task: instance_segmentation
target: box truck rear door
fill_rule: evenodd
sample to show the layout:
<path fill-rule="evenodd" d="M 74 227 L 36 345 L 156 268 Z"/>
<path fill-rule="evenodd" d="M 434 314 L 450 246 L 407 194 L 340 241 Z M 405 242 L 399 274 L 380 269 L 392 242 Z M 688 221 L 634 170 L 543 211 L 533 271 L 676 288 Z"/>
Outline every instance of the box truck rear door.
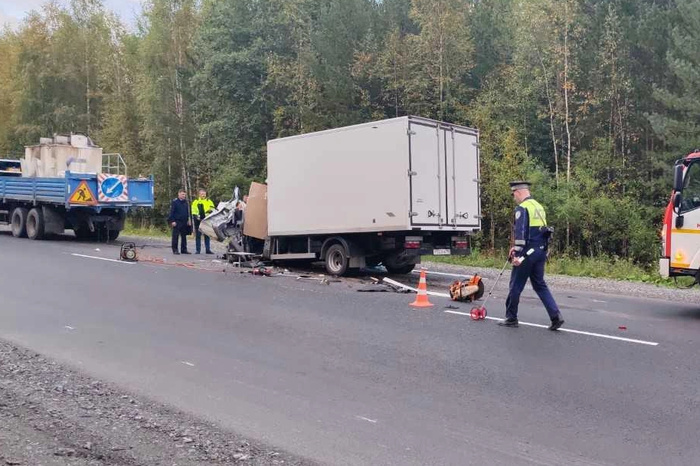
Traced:
<path fill-rule="evenodd" d="M 480 196 L 479 181 L 478 136 L 476 131 L 471 131 L 465 128 L 457 128 L 450 126 L 443 129 L 446 152 L 447 194 L 447 223 L 455 227 L 480 228 Z"/>
<path fill-rule="evenodd" d="M 446 196 L 445 171 L 446 167 L 445 161 L 444 138 L 437 125 L 430 122 L 422 122 L 410 121 L 409 126 L 409 131 L 411 206 L 412 217 L 411 222 L 413 226 L 439 226 L 445 224 Z"/>

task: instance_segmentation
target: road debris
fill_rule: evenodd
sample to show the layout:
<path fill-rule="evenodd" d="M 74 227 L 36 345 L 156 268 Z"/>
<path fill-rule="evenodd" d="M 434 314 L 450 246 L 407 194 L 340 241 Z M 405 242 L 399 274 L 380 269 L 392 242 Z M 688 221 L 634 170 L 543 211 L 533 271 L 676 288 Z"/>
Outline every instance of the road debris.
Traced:
<path fill-rule="evenodd" d="M 391 290 L 387 287 L 389 286 L 384 286 L 377 284 L 372 284 L 359 289 L 358 287 L 357 291 L 366 293 L 383 292 L 385 293 L 390 291 Z"/>
<path fill-rule="evenodd" d="M 374 285 L 370 290 L 370 286 L 364 291 L 361 289 L 357 290 L 361 292 L 375 292 L 380 289 L 397 293 L 411 293 L 411 290 L 408 289 L 387 278 L 382 278 L 370 277 Z"/>
<path fill-rule="evenodd" d="M 301 281 L 316 281 L 320 283 L 318 284 L 328 285 L 331 283 L 338 283 L 343 282 L 339 279 L 335 278 L 329 278 L 322 274 L 314 276 L 315 275 L 300 275 L 296 276 L 296 280 Z"/>
<path fill-rule="evenodd" d="M 252 269 L 249 273 L 253 274 L 251 275 L 262 276 L 271 277 L 272 275 L 272 271 L 266 267 L 257 267 Z"/>

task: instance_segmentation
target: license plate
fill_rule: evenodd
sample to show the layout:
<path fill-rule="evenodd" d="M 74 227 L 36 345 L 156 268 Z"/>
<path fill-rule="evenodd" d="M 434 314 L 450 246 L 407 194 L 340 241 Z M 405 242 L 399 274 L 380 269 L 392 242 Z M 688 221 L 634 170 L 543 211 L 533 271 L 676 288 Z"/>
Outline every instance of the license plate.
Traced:
<path fill-rule="evenodd" d="M 442 256 L 451 255 L 451 253 L 450 249 L 434 249 L 433 254 L 433 255 L 438 256 Z"/>

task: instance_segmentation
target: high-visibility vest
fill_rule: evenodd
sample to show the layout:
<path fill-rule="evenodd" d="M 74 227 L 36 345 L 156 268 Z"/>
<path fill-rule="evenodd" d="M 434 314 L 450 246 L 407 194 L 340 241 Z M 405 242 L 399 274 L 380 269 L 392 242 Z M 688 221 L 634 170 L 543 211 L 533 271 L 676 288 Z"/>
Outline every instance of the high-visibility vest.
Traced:
<path fill-rule="evenodd" d="M 215 208 L 214 202 L 207 198 L 208 199 L 198 199 L 192 202 L 191 211 L 193 216 L 200 216 L 202 218 L 205 216 L 210 214 Z M 202 211 L 205 214 L 202 217 Z"/>
<path fill-rule="evenodd" d="M 520 206 L 525 208 L 527 210 L 529 222 L 529 227 L 536 227 L 547 226 L 546 217 L 546 213 L 542 205 L 534 199 L 530 198 L 521 203 Z"/>

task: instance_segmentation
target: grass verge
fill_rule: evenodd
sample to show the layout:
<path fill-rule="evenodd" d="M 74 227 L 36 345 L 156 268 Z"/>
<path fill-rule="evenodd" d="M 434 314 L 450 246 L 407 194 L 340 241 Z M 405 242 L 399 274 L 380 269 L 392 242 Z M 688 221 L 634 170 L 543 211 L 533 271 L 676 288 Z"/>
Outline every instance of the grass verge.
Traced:
<path fill-rule="evenodd" d="M 164 228 L 157 228 L 153 226 L 148 227 L 144 228 L 135 226 L 132 222 L 127 221 L 124 229 L 122 232 L 123 235 L 128 236 L 155 237 L 170 238 L 170 232 L 165 230 Z"/>

